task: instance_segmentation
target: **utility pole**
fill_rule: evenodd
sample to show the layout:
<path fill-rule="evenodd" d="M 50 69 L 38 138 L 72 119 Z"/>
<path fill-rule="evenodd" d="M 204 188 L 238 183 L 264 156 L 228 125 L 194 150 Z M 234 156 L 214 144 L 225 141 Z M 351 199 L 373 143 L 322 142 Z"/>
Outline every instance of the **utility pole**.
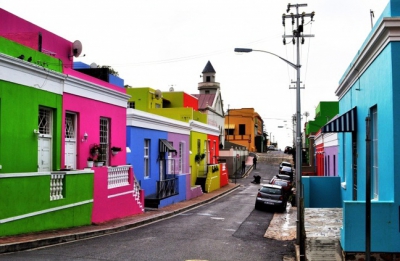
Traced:
<path fill-rule="evenodd" d="M 310 17 L 312 22 L 315 12 L 307 13 L 303 12 L 299 15 L 299 7 L 306 7 L 308 4 L 293 4 L 288 3 L 286 13 L 288 13 L 293 6 L 296 10 L 296 13 L 284 14 L 282 16 L 282 23 L 285 28 L 285 19 L 291 19 L 292 29 L 293 35 L 286 35 L 285 31 L 284 29 L 283 44 L 286 45 L 286 38 L 292 38 L 293 45 L 296 45 L 297 57 L 297 61 L 296 68 L 297 72 L 296 87 L 296 155 L 296 191 L 297 213 L 297 232 L 296 243 L 299 247 L 300 251 L 300 260 L 305 260 L 305 244 L 304 217 L 303 192 L 301 176 L 302 174 L 301 168 L 302 160 L 302 149 L 301 126 L 300 81 L 300 53 L 299 42 L 301 38 L 301 44 L 304 44 L 304 37 L 312 37 L 315 35 L 307 35 L 303 34 L 304 20 L 305 17 Z M 299 22 L 300 19 L 301 25 Z"/>

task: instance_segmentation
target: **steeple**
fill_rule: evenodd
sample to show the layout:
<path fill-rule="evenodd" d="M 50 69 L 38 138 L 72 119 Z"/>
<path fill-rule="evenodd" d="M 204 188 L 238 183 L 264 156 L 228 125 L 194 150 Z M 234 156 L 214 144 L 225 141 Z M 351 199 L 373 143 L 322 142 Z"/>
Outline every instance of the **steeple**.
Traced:
<path fill-rule="evenodd" d="M 208 61 L 205 67 L 202 72 L 202 74 L 203 82 L 199 83 L 198 85 L 198 89 L 200 92 L 200 94 L 211 94 L 216 93 L 216 92 L 220 87 L 218 82 L 215 82 L 215 76 L 216 72 L 212 65 L 210 61 Z"/>

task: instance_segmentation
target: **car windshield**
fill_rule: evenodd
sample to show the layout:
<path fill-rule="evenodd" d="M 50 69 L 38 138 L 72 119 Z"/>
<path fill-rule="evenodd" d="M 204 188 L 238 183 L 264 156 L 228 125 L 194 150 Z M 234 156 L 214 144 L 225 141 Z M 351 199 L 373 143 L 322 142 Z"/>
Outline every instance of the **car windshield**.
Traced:
<path fill-rule="evenodd" d="M 275 180 L 274 183 L 276 185 L 283 186 L 287 186 L 287 182 L 278 180 Z"/>
<path fill-rule="evenodd" d="M 281 194 L 281 190 L 277 188 L 266 187 L 262 187 L 260 190 L 260 192 L 271 194 Z"/>
<path fill-rule="evenodd" d="M 277 177 L 277 178 L 286 180 L 290 180 L 290 176 L 288 175 L 279 174 L 275 176 Z"/>

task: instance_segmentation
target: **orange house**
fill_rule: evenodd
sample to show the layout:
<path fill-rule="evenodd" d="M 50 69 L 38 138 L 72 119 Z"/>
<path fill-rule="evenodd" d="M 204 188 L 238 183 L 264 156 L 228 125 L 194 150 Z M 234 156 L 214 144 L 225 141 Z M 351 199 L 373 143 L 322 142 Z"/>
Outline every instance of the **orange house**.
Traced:
<path fill-rule="evenodd" d="M 265 145 L 263 133 L 263 121 L 260 115 L 252 108 L 244 108 L 240 109 L 228 109 L 228 113 L 225 117 L 225 140 L 229 142 L 237 144 L 248 148 L 249 151 L 254 152 L 263 152 L 265 148 L 264 147 Z"/>

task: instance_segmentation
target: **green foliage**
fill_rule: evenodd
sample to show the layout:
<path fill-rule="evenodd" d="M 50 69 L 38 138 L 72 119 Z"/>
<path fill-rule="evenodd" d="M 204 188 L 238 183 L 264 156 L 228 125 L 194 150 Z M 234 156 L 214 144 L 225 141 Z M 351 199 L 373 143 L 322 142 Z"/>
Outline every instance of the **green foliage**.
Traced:
<path fill-rule="evenodd" d="M 199 163 L 205 158 L 205 154 L 204 153 L 202 154 L 199 153 L 195 155 L 195 160 L 198 164 Z"/>
<path fill-rule="evenodd" d="M 115 76 L 119 76 L 119 73 L 110 66 L 106 65 L 102 65 L 104 66 L 98 66 L 98 68 L 107 68 L 109 69 L 109 73 Z"/>

